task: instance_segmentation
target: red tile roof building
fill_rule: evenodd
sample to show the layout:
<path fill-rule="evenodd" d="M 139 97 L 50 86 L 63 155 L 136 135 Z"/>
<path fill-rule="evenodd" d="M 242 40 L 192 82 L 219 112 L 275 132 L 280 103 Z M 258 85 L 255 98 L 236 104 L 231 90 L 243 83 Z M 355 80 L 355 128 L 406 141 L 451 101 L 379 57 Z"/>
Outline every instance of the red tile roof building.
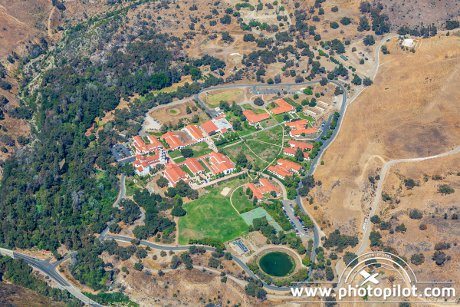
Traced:
<path fill-rule="evenodd" d="M 195 175 L 199 174 L 200 173 L 205 172 L 205 170 L 204 168 L 196 158 L 187 158 L 184 162 L 183 164 Z"/>
<path fill-rule="evenodd" d="M 195 142 L 198 142 L 203 140 L 204 139 L 204 135 L 200 128 L 196 125 L 195 125 L 189 124 L 191 125 L 187 125 L 184 129 L 192 138 Z"/>
<path fill-rule="evenodd" d="M 171 186 L 174 186 L 181 180 L 187 181 L 187 175 L 177 164 L 173 163 L 168 163 L 165 168 L 164 172 L 164 176 L 169 182 Z"/>
<path fill-rule="evenodd" d="M 207 134 L 210 136 L 219 132 L 224 133 L 231 129 L 232 129 L 232 125 L 229 123 L 225 117 L 225 113 L 220 115 L 206 122 L 201 125 L 201 129 Z"/>
<path fill-rule="evenodd" d="M 293 162 L 289 160 L 283 159 L 278 159 L 277 162 L 278 166 L 279 165 L 288 171 L 290 171 L 298 173 L 302 168 L 302 166 L 300 164 Z"/>
<path fill-rule="evenodd" d="M 276 166 L 269 166 L 267 170 L 271 173 L 280 178 L 280 179 L 284 179 L 287 177 L 293 176 L 293 174 L 289 172 L 282 167 L 278 165 L 274 165 Z"/>
<path fill-rule="evenodd" d="M 187 145 L 187 144 L 184 143 L 181 138 L 177 133 L 178 132 L 169 131 L 162 135 L 161 138 L 163 140 L 169 145 L 169 150 L 181 149 L 183 147 Z"/>
<path fill-rule="evenodd" d="M 252 191 L 254 197 L 260 200 L 263 198 L 263 194 L 259 189 L 254 183 L 248 183 L 247 187 Z"/>
<path fill-rule="evenodd" d="M 133 145 L 135 148 L 137 154 L 144 154 L 153 152 L 157 149 L 163 146 L 160 141 L 153 136 L 148 134 L 147 138 L 150 142 L 148 144 L 144 142 L 144 139 L 140 136 L 134 136 L 133 139 Z"/>
<path fill-rule="evenodd" d="M 270 116 L 269 114 L 264 112 L 264 113 L 258 114 L 254 113 L 252 110 L 246 110 L 244 111 L 243 112 L 244 116 L 246 117 L 250 125 L 253 125 L 264 120 L 268 119 Z"/>
<path fill-rule="evenodd" d="M 309 123 L 309 121 L 305 119 L 299 119 L 301 120 L 297 120 L 285 123 L 285 125 L 293 130 L 305 128 Z"/>
<path fill-rule="evenodd" d="M 277 161 L 277 165 L 271 166 L 268 169 L 269 172 L 282 179 L 286 177 L 294 176 L 292 175 L 295 173 L 299 173 L 303 167 L 299 164 L 285 159 L 278 159 Z"/>
<path fill-rule="evenodd" d="M 265 194 L 269 193 L 274 192 L 278 194 L 280 191 L 279 187 L 272 184 L 268 179 L 264 178 L 260 178 L 258 186 L 253 183 L 250 183 L 246 186 L 253 192 L 253 196 L 257 198 L 259 200 L 263 199 L 264 195 Z"/>
<path fill-rule="evenodd" d="M 207 161 L 210 168 L 212 172 L 216 175 L 221 173 L 228 174 L 232 172 L 233 172 L 234 168 L 235 167 L 233 162 L 225 155 L 221 153 L 216 152 L 212 152 L 207 156 L 208 160 Z"/>
<path fill-rule="evenodd" d="M 290 134 L 292 137 L 304 135 L 314 134 L 318 132 L 318 129 L 314 128 L 308 128 L 308 126 L 309 122 L 307 120 L 303 119 L 302 120 L 292 121 L 285 124 L 285 126 L 289 127 L 291 129 Z"/>
<path fill-rule="evenodd" d="M 283 154 L 291 157 L 295 157 L 296 151 L 297 153 L 297 148 L 288 147 L 283 149 Z M 309 158 L 309 154 L 307 152 L 303 152 L 303 154 L 304 158 L 308 159 Z"/>
<path fill-rule="evenodd" d="M 289 140 L 288 143 L 291 147 L 295 148 L 299 148 L 303 150 L 309 150 L 313 149 L 313 144 L 305 142 L 293 140 Z"/>
<path fill-rule="evenodd" d="M 274 103 L 278 106 L 270 111 L 276 115 L 295 111 L 295 108 L 284 100 L 284 99 L 281 98 L 274 101 Z"/>
<path fill-rule="evenodd" d="M 201 125 L 201 127 L 208 135 L 212 135 L 218 132 L 219 130 L 219 129 L 212 120 L 209 120 Z"/>
<path fill-rule="evenodd" d="M 305 129 L 291 130 L 290 135 L 294 137 L 297 136 L 309 135 L 314 134 L 318 132 L 318 129 L 314 128 L 303 128 Z"/>
<path fill-rule="evenodd" d="M 263 193 L 269 193 L 273 191 L 277 193 L 281 192 L 280 191 L 280 188 L 276 185 L 272 184 L 268 179 L 264 178 L 260 178 L 259 183 L 259 188 L 262 192 Z"/>
<path fill-rule="evenodd" d="M 157 166 L 155 165 L 161 164 L 165 162 L 165 154 L 163 150 L 162 149 L 158 149 L 158 150 L 153 153 L 155 154 L 147 155 L 136 155 L 136 159 L 133 163 L 133 167 L 134 167 L 136 173 L 140 176 L 145 176 L 149 174 L 151 168 Z"/>

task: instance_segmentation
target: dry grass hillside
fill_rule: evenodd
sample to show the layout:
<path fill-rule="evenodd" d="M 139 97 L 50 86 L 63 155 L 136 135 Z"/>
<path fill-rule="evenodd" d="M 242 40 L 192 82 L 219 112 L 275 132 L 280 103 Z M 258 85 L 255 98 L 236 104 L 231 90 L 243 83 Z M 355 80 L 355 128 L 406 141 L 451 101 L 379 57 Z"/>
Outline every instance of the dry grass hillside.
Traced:
<path fill-rule="evenodd" d="M 311 210 L 327 232 L 337 228 L 350 233 L 358 233 L 363 219 L 363 209 L 367 209 L 373 194 L 373 185 L 369 180 L 369 176 L 375 176 L 383 162 L 391 159 L 427 156 L 446 151 L 459 145 L 460 135 L 460 89 L 458 85 L 460 61 L 459 36 L 451 35 L 421 40 L 415 53 L 401 50 L 394 39 L 388 46 L 391 54 L 382 57 L 380 69 L 374 84 L 363 92 L 350 106 L 338 137 L 323 156 L 324 165 L 319 166 L 315 174 L 316 179 L 322 181 L 322 185 L 314 190 L 314 195 L 316 210 Z"/>
<path fill-rule="evenodd" d="M 394 248 L 398 253 L 410 260 L 414 254 L 423 254 L 424 260 L 423 264 L 410 264 L 420 280 L 446 280 L 453 279 L 458 288 L 460 280 L 460 275 L 453 276 L 450 272 L 458 272 L 460 268 L 458 257 L 460 253 L 460 222 L 458 218 L 460 211 L 460 153 L 452 156 L 415 163 L 407 163 L 396 165 L 385 180 L 384 191 L 391 198 L 385 202 L 381 201 L 379 213 L 382 220 L 391 224 L 390 230 L 379 230 L 382 235 L 384 245 Z M 442 251 L 446 256 L 452 258 L 441 265 L 436 265 L 432 258 L 435 252 L 435 245 L 442 242 L 450 244 L 450 248 Z M 441 185 L 447 185 L 455 190 L 450 194 L 442 194 L 438 190 Z M 404 223 L 407 230 L 403 232 L 393 231 L 395 227 Z M 415 186 L 406 183 L 411 179 L 415 181 Z M 413 210 L 417 209 L 420 214 L 416 216 Z"/>
<path fill-rule="evenodd" d="M 46 0 L 34 1 L 14 1 L 0 0 L 0 57 L 6 56 L 12 51 L 19 46 L 24 46 L 27 42 L 30 39 L 45 29 L 47 14 L 51 9 L 51 2 Z"/>
<path fill-rule="evenodd" d="M 445 20 L 458 18 L 460 11 L 460 1 L 442 0 L 433 1 L 431 0 L 388 0 L 380 2 L 384 5 L 384 11 L 389 17 L 392 25 L 394 29 L 398 29 L 400 26 L 407 25 L 411 27 L 419 25 L 422 23 L 426 25 L 434 24 L 438 26 L 443 26 L 445 21 Z"/>
<path fill-rule="evenodd" d="M 31 290 L 18 286 L 11 284 L 0 283 L 0 306 L 30 307 L 49 306 L 64 306 L 64 304 L 62 303 L 55 302 L 46 297 L 42 296 Z"/>

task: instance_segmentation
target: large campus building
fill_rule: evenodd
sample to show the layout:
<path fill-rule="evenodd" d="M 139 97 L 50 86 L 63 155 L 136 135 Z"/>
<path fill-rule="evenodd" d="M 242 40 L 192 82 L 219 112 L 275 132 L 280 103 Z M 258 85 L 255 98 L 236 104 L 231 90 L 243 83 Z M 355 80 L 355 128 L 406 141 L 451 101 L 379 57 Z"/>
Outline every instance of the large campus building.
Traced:
<path fill-rule="evenodd" d="M 159 164 L 163 164 L 166 163 L 166 153 L 162 143 L 152 135 L 148 135 L 145 139 L 140 136 L 133 137 L 133 146 L 135 150 L 136 154 L 136 158 L 133 164 L 134 169 L 136 174 L 141 176 L 145 176 L 149 174 L 151 169 Z"/>
<path fill-rule="evenodd" d="M 280 193 L 280 188 L 277 186 L 271 183 L 268 179 L 264 178 L 260 178 L 258 184 L 250 183 L 249 182 L 247 186 L 252 192 L 254 197 L 259 201 L 263 199 L 265 194 L 273 193 L 277 194 L 276 195 Z"/>
<path fill-rule="evenodd" d="M 270 116 L 269 114 L 264 112 L 264 113 L 257 114 L 255 113 L 251 110 L 245 110 L 244 109 L 243 114 L 246 118 L 248 122 L 251 126 L 255 126 L 258 123 L 269 118 L 270 118 Z"/>
<path fill-rule="evenodd" d="M 221 114 L 221 115 L 206 122 L 201 125 L 201 129 L 208 135 L 211 136 L 218 133 L 224 133 L 232 129 L 232 125 L 229 123 L 225 117 L 225 114 Z"/>
<path fill-rule="evenodd" d="M 290 128 L 290 136 L 293 137 L 297 137 L 306 136 L 317 133 L 318 129 L 312 127 L 308 127 L 309 123 L 309 121 L 305 119 L 299 119 L 301 120 L 297 120 L 285 123 L 285 126 Z"/>
<path fill-rule="evenodd" d="M 285 179 L 286 177 L 290 177 L 294 175 L 294 174 L 298 174 L 302 170 L 302 166 L 299 164 L 286 159 L 278 159 L 276 165 L 269 166 L 267 170 L 271 173 L 277 177 L 281 179 Z"/>
<path fill-rule="evenodd" d="M 283 99 L 281 98 L 274 101 L 274 103 L 278 106 L 271 110 L 271 113 L 275 115 L 287 113 L 291 113 L 295 112 L 295 108 L 290 104 Z"/>

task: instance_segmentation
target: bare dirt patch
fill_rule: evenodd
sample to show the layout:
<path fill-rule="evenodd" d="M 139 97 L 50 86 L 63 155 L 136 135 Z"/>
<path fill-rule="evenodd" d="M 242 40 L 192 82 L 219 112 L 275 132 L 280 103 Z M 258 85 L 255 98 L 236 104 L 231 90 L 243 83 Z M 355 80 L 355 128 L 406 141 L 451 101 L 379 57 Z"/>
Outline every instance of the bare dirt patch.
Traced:
<path fill-rule="evenodd" d="M 147 115 L 152 118 L 162 125 L 177 125 L 180 120 L 188 122 L 195 116 L 193 115 L 198 115 L 200 122 L 209 119 L 205 112 L 200 109 L 196 105 L 191 99 L 181 104 L 176 104 L 172 106 L 167 106 L 158 108 L 151 112 Z M 187 115 L 187 107 L 189 107 L 192 112 Z"/>

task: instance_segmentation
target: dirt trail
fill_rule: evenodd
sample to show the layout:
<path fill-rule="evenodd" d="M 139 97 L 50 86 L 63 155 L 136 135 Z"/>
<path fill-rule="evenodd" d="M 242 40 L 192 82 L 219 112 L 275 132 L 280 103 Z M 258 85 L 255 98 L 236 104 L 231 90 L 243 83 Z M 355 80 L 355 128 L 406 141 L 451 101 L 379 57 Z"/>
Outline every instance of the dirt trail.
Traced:
<path fill-rule="evenodd" d="M 47 33 L 50 39 L 51 38 L 52 40 L 53 36 L 52 30 L 51 26 L 52 18 L 55 12 L 56 8 L 54 5 L 50 12 L 48 17 L 47 24 Z"/>
<path fill-rule="evenodd" d="M 460 152 L 460 146 L 459 146 L 449 151 L 432 156 L 424 157 L 412 158 L 391 160 L 385 163 L 380 173 L 380 178 L 375 194 L 369 214 L 366 218 L 366 222 L 364 224 L 364 229 L 360 245 L 356 253 L 358 255 L 362 255 L 369 246 L 369 235 L 371 231 L 372 227 L 372 223 L 368 222 L 370 217 L 376 214 L 381 197 L 382 192 L 385 181 L 385 178 L 392 166 L 401 163 L 417 162 L 449 156 Z"/>

